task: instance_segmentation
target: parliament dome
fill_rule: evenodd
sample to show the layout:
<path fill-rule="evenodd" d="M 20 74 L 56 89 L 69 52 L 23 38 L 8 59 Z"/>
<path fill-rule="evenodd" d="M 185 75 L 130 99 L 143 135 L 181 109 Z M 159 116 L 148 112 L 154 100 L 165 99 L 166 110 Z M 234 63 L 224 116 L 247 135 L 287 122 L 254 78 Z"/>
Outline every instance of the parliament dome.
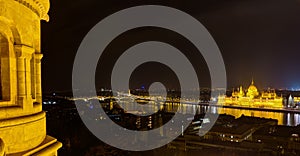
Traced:
<path fill-rule="evenodd" d="M 249 91 L 256 92 L 258 91 L 256 87 L 256 86 L 251 84 L 248 89 L 248 93 Z"/>
<path fill-rule="evenodd" d="M 252 80 L 251 84 L 248 88 L 247 92 L 247 96 L 253 98 L 259 95 L 258 89 L 257 88 L 254 84 L 254 81 Z"/>

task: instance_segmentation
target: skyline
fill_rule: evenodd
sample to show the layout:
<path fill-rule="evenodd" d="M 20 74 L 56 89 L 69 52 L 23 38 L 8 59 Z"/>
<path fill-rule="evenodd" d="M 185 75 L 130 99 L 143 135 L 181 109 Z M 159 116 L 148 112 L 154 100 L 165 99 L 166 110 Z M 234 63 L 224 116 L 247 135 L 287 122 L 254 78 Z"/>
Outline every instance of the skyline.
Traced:
<path fill-rule="evenodd" d="M 66 0 L 62 2 L 58 0 L 0 0 L 0 113 L 0 155 L 39 155 L 46 156 L 71 155 L 140 156 L 167 155 L 190 156 L 202 154 L 207 155 L 298 155 L 300 151 L 300 86 L 298 91 L 274 89 L 285 82 L 298 82 L 298 53 L 300 37 L 298 30 L 300 20 L 296 21 L 300 12 L 300 0 L 292 0 L 286 3 L 276 0 L 269 0 L 262 2 L 255 0 L 206 0 L 186 3 L 179 0 L 132 1 Z M 288 18 L 277 12 L 282 6 Z M 281 52 L 288 47 L 292 52 Z M 276 23 L 280 19 L 286 20 Z"/>
<path fill-rule="evenodd" d="M 194 2 L 166 1 L 143 2 L 132 1 L 129 3 L 117 1 L 90 1 L 88 2 L 80 0 L 73 2 L 67 0 L 62 2 L 52 0 L 51 5 L 56 10 L 50 9 L 50 23 L 42 22 L 42 50 L 44 54 L 43 69 L 43 86 L 44 92 L 71 90 L 72 70 L 74 58 L 80 43 L 87 32 L 98 22 L 107 16 L 117 11 L 133 6 L 149 4 L 154 4 L 170 6 L 185 11 L 200 21 L 208 30 L 216 41 L 223 56 L 227 72 L 228 89 L 241 85 L 246 86 L 250 84 L 252 76 L 255 81 L 259 89 L 271 87 L 274 88 L 300 88 L 300 81 L 296 79 L 300 76 L 300 72 L 297 72 L 297 68 L 300 64 L 298 61 L 300 45 L 298 43 L 300 40 L 300 17 L 296 16 L 300 14 L 300 2 L 296 0 L 283 1 L 277 0 L 270 0 L 261 2 L 257 0 L 253 1 L 248 0 L 242 1 L 233 0 L 228 2 L 219 0 Z M 163 37 L 159 32 L 149 36 L 152 32 L 158 30 L 139 30 L 135 32 L 128 33 L 135 42 L 145 40 L 142 36 L 147 36 L 154 39 L 168 40 L 168 37 Z M 134 43 L 124 43 L 125 37 L 120 36 L 120 42 L 111 47 L 124 47 L 129 46 Z M 187 46 L 183 45 L 182 39 L 176 39 L 175 45 L 188 50 Z M 204 71 L 199 71 L 200 75 L 206 72 L 204 68 Z M 203 63 L 198 68 L 203 67 Z M 173 39 L 171 34 L 169 38 Z"/>

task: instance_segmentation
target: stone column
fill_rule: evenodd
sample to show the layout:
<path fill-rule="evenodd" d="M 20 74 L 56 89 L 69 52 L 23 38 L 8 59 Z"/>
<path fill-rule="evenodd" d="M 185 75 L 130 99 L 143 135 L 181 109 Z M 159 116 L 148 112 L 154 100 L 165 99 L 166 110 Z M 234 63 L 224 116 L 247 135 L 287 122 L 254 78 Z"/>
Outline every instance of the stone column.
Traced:
<path fill-rule="evenodd" d="M 33 102 L 36 102 L 36 59 L 35 54 L 33 54 L 30 62 L 30 66 L 31 80 L 31 94 L 32 96 Z"/>
<path fill-rule="evenodd" d="M 25 74 L 26 78 L 25 76 L 26 82 L 26 97 L 29 103 L 32 104 L 33 104 L 32 99 L 32 92 L 31 88 L 32 90 L 31 85 L 32 87 L 31 80 L 31 64 L 32 54 L 26 54 L 25 59 Z"/>
<path fill-rule="evenodd" d="M 18 105 L 23 107 L 23 109 L 31 109 L 33 106 L 31 95 L 31 86 L 30 67 L 30 60 L 34 51 L 36 51 L 32 48 L 27 46 L 21 45 L 15 45 L 15 48 L 17 56 L 17 79 L 18 85 L 17 90 L 18 88 L 17 95 L 17 103 Z"/>
<path fill-rule="evenodd" d="M 36 65 L 35 70 L 36 68 L 35 75 L 35 80 L 36 86 L 35 84 L 36 90 L 35 88 L 36 98 L 36 103 L 37 101 L 40 105 L 42 102 L 42 89 L 41 82 L 42 84 L 41 79 L 41 61 L 43 56 L 44 55 L 40 53 L 36 53 L 35 56 L 35 67 Z"/>
<path fill-rule="evenodd" d="M 19 106 L 23 106 L 23 105 L 25 101 L 26 96 L 26 92 L 25 75 L 25 57 L 21 57 L 23 56 L 21 54 L 17 57 L 17 103 Z M 20 50 L 19 54 L 20 53 L 22 52 Z"/>

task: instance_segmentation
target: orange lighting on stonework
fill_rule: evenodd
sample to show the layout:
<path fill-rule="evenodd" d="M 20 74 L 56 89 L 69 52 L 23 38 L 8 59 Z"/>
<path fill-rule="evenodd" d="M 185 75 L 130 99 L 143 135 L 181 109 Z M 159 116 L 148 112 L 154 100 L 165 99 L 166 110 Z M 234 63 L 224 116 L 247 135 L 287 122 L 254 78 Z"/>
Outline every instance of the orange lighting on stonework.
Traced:
<path fill-rule="evenodd" d="M 255 107 L 259 108 L 263 107 L 272 108 L 282 108 L 283 106 L 283 98 L 278 96 L 275 92 L 275 90 L 271 90 L 265 91 L 260 93 L 255 85 L 253 79 L 250 85 L 247 90 L 243 90 L 242 86 L 236 90 L 232 91 L 232 96 L 228 97 L 224 95 L 220 95 L 218 98 L 218 104 L 225 105 L 232 105 L 250 107 Z"/>
<path fill-rule="evenodd" d="M 49 0 L 2 0 L 0 8 L 0 84 L 0 155 L 34 155 L 53 156 L 57 155 L 57 150 L 63 145 L 54 138 L 46 134 L 46 117 L 45 113 L 42 109 L 41 65 L 42 56 L 40 41 L 40 20 L 50 20 L 47 14 L 50 6 Z"/>

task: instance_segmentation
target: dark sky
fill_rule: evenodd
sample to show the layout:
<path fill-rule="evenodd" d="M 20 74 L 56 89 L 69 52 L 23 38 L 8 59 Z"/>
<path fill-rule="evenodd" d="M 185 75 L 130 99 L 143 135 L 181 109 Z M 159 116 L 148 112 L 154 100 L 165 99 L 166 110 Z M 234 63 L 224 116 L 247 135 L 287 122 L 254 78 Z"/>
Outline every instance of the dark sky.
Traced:
<path fill-rule="evenodd" d="M 73 62 L 78 48 L 83 38 L 92 27 L 107 16 L 117 11 L 133 6 L 149 4 L 163 5 L 177 8 L 188 13 L 200 21 L 209 31 L 216 41 L 222 53 L 226 67 L 229 88 L 238 86 L 240 84 L 248 86 L 253 76 L 259 89 L 268 87 L 279 88 L 289 88 L 296 87 L 300 88 L 300 72 L 298 69 L 300 65 L 300 0 L 194 0 L 190 1 L 172 0 L 151 1 L 119 0 L 50 0 L 51 8 L 49 13 L 50 17 L 50 23 L 42 22 L 42 50 L 44 54 L 43 63 L 43 88 L 44 92 L 58 91 L 71 91 L 72 72 Z M 147 37 L 167 42 L 168 39 L 171 39 L 178 34 L 162 30 L 141 29 L 127 33 L 133 42 L 123 42 L 129 39 L 119 37 L 112 47 L 127 47 L 139 41 L 145 41 Z M 193 51 L 179 36 L 174 42 L 177 47 L 186 47 L 186 51 Z M 102 81 L 108 82 L 109 77 L 101 78 L 97 76 L 97 80 L 101 82 L 96 82 L 101 86 Z M 116 49 L 111 48 L 111 51 L 117 51 L 123 48 Z M 166 32 L 168 37 L 163 37 Z M 196 66 L 201 64 L 194 63 Z"/>

